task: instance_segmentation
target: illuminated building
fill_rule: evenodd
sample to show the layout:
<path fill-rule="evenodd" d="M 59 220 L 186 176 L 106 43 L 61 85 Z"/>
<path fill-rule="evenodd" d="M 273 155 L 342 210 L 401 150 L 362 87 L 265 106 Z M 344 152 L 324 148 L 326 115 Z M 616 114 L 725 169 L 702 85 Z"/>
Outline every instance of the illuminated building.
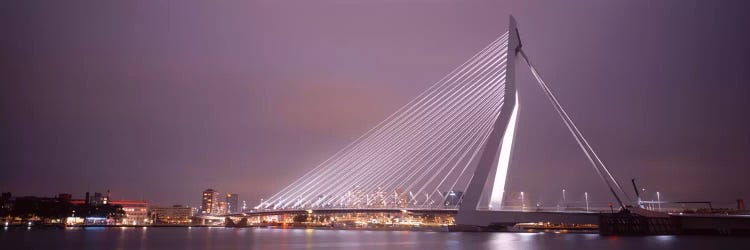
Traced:
<path fill-rule="evenodd" d="M 148 201 L 142 200 L 110 200 L 108 204 L 114 205 L 118 205 L 122 206 L 122 208 L 126 215 L 121 222 L 122 224 L 137 225 L 149 224 L 148 215 L 148 211 L 149 205 Z"/>
<path fill-rule="evenodd" d="M 221 201 L 220 200 L 219 205 L 218 212 L 215 214 L 222 215 L 227 214 L 228 205 L 227 202 Z"/>
<path fill-rule="evenodd" d="M 203 192 L 202 196 L 201 209 L 200 213 L 203 215 L 215 215 L 219 214 L 219 192 L 212 189 L 207 189 Z"/>
<path fill-rule="evenodd" d="M 107 190 L 107 194 L 102 200 L 102 204 L 109 204 L 110 197 L 111 195 L 110 190 Z"/>
<path fill-rule="evenodd" d="M 194 209 L 188 206 L 179 205 L 175 205 L 170 207 L 151 207 L 151 212 L 152 216 L 155 220 L 155 223 L 172 224 L 190 224 L 193 216 L 194 216 Z"/>
<path fill-rule="evenodd" d="M 96 191 L 92 197 L 87 196 L 87 198 L 88 204 L 97 205 L 104 205 L 108 204 L 109 198 L 111 194 L 109 190 L 107 190 L 107 192 L 106 196 L 101 193 L 97 192 Z"/>
<path fill-rule="evenodd" d="M 105 204 L 103 196 L 104 197 L 101 193 L 97 192 L 95 192 L 93 196 L 89 197 L 88 204 L 95 205 L 95 206 L 98 205 Z"/>
<path fill-rule="evenodd" d="M 227 213 L 234 213 L 241 212 L 241 211 L 238 198 L 238 194 L 235 194 L 227 193 L 226 196 L 227 210 L 226 208 Z"/>

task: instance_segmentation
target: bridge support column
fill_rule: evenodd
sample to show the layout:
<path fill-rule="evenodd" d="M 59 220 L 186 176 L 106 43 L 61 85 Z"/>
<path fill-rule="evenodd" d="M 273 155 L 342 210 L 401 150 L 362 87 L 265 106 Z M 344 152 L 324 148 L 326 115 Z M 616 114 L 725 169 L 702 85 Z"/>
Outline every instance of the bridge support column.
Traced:
<path fill-rule="evenodd" d="M 463 196 L 459 210 L 456 216 L 456 224 L 485 226 L 489 223 L 478 210 L 500 210 L 502 203 L 506 176 L 511 154 L 517 113 L 518 109 L 515 82 L 515 61 L 516 55 L 521 48 L 521 44 L 516 25 L 515 19 L 511 16 L 509 22 L 509 31 L 506 75 L 504 86 L 505 95 L 501 112 L 493 125 L 493 129 L 484 145 L 477 162 L 471 164 L 476 164 L 475 171 Z"/>

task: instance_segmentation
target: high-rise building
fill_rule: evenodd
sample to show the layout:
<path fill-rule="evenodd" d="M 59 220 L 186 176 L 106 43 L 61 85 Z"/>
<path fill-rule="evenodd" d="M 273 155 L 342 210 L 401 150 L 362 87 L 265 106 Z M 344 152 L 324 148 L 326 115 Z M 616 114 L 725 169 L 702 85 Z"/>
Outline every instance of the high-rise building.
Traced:
<path fill-rule="evenodd" d="M 217 215 L 219 212 L 219 192 L 212 189 L 207 189 L 203 192 L 202 196 L 201 209 L 200 213 L 204 215 Z"/>
<path fill-rule="evenodd" d="M 219 208 L 217 214 L 219 215 L 223 215 L 227 214 L 227 210 L 228 206 L 226 202 L 222 201 L 220 201 L 219 204 Z"/>
<path fill-rule="evenodd" d="M 238 198 L 238 194 L 235 194 L 227 193 L 226 196 L 227 209 L 227 213 L 233 213 L 242 212 L 240 207 Z"/>

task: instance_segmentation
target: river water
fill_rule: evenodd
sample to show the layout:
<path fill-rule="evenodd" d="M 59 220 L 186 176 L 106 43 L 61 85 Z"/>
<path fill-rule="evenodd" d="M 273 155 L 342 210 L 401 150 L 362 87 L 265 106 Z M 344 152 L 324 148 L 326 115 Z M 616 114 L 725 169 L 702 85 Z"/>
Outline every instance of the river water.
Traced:
<path fill-rule="evenodd" d="M 750 249 L 750 237 L 700 236 L 662 236 L 632 237 L 600 236 L 596 234 L 514 233 L 419 232 L 413 231 L 368 231 L 258 228 L 204 228 L 200 227 L 186 228 L 97 228 L 75 229 L 33 229 L 20 228 L 0 229 L 0 249 L 386 249 L 390 250 L 409 249 L 606 249 L 625 249 L 629 250 L 650 249 Z"/>

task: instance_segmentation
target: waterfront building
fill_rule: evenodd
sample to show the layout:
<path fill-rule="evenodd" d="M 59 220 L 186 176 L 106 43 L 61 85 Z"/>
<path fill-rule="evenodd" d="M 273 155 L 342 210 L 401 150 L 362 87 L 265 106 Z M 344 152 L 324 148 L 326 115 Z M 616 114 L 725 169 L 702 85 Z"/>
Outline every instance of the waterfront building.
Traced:
<path fill-rule="evenodd" d="M 120 205 L 124 211 L 126 216 L 122 219 L 121 224 L 134 225 L 138 225 L 149 224 L 150 222 L 148 215 L 148 211 L 149 205 L 148 201 L 144 200 L 110 200 L 108 204 L 115 205 Z"/>
<path fill-rule="evenodd" d="M 235 194 L 227 193 L 225 202 L 227 203 L 227 213 L 234 213 L 241 212 L 240 206 L 239 203 L 238 194 Z"/>
<path fill-rule="evenodd" d="M 201 210 L 200 213 L 202 215 L 215 215 L 219 214 L 219 194 L 216 190 L 210 189 L 206 189 L 202 194 Z"/>
<path fill-rule="evenodd" d="M 86 224 L 112 224 L 110 223 L 133 225 L 138 225 L 149 224 L 150 222 L 148 215 L 149 202 L 145 200 L 111 200 L 107 197 L 106 199 L 102 198 L 99 202 L 93 202 L 95 195 L 86 199 L 73 199 L 68 202 L 74 205 L 82 205 L 89 201 L 89 205 L 99 206 L 108 204 L 110 205 L 121 206 L 123 211 L 125 212 L 125 216 L 119 221 L 114 221 L 104 220 L 107 218 L 97 217 L 94 218 L 90 217 L 86 218 Z M 69 220 L 77 218 L 74 210 L 73 215 Z"/>
<path fill-rule="evenodd" d="M 12 220 L 21 220 L 36 223 L 49 224 L 60 223 L 63 221 L 65 213 L 63 209 L 65 202 L 61 201 L 57 198 L 30 196 L 23 196 L 19 197 L 16 197 L 11 201 L 10 208 L 22 214 L 16 214 L 15 218 L 9 218 Z"/>
<path fill-rule="evenodd" d="M 181 205 L 176 205 L 169 207 L 161 207 L 155 206 L 150 208 L 151 213 L 154 223 L 167 224 L 190 224 L 194 215 L 194 211 L 192 207 Z"/>

